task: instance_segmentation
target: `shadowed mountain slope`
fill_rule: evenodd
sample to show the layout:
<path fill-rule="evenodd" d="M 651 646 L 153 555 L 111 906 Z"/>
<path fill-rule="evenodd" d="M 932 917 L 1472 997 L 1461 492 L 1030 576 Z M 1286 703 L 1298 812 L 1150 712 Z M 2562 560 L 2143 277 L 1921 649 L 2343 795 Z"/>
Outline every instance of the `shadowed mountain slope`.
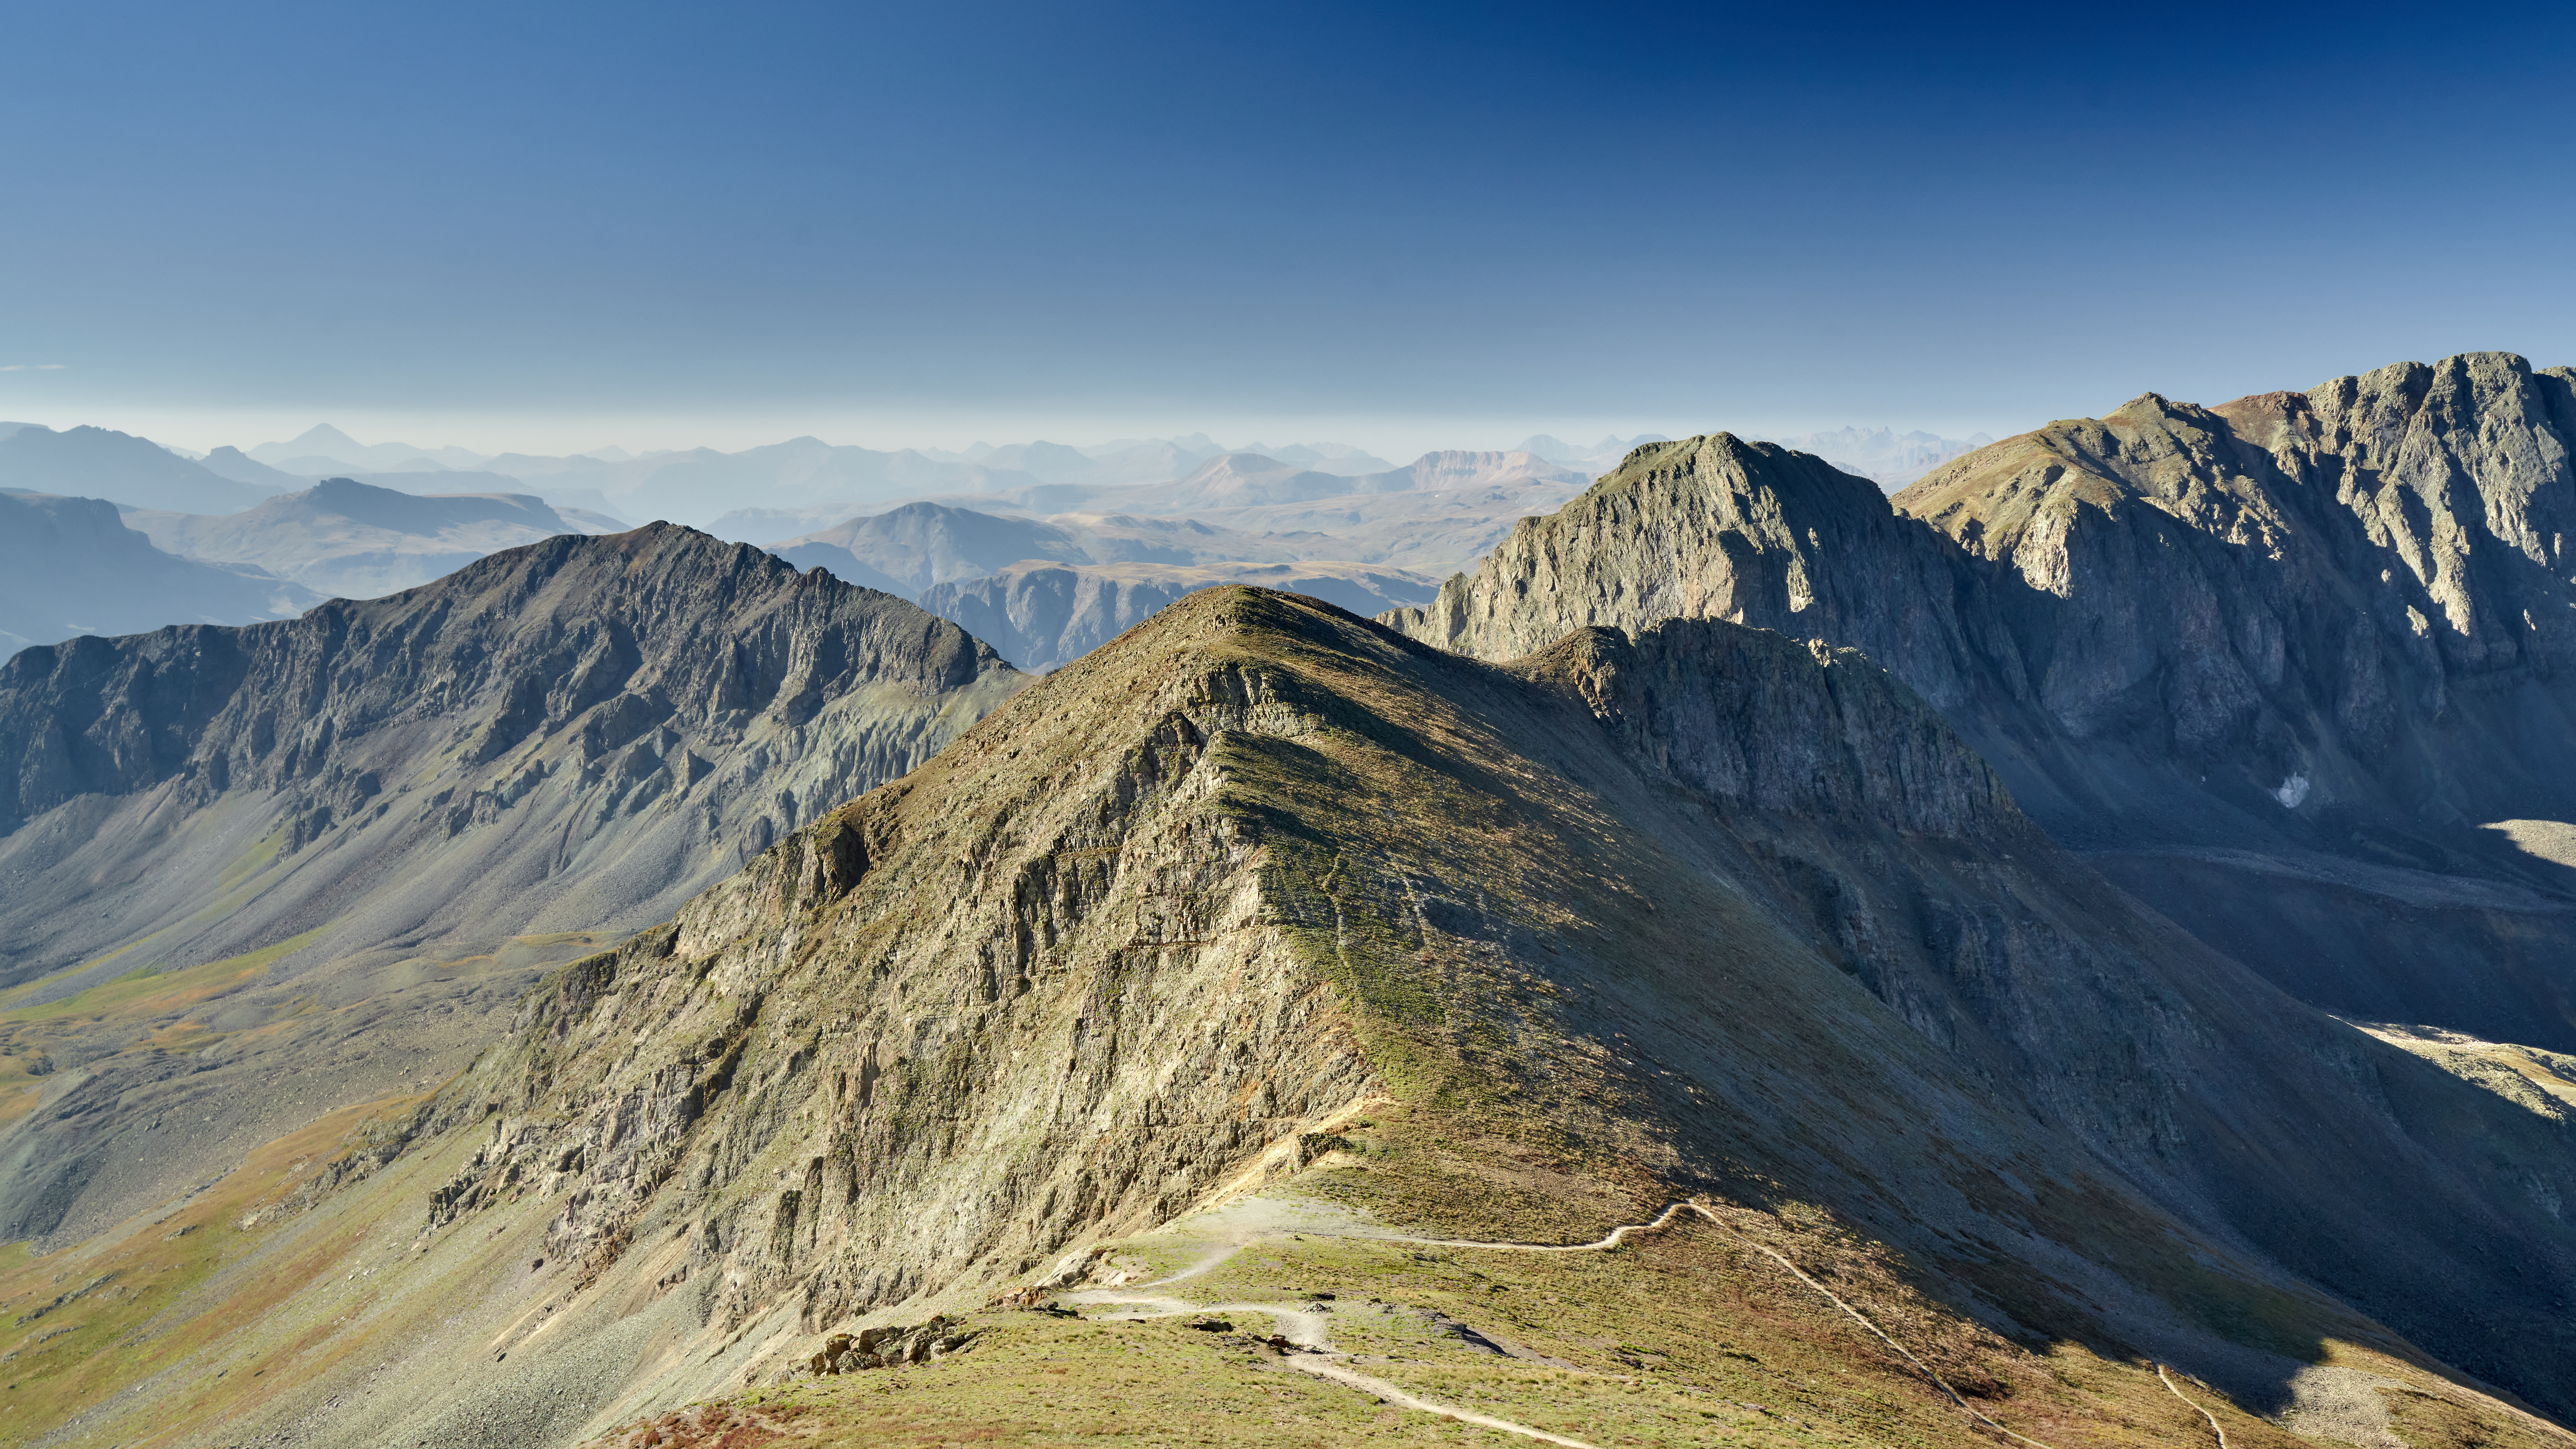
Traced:
<path fill-rule="evenodd" d="M 2562 657 L 2576 635 L 2558 554 L 2576 492 L 2565 445 L 2576 416 L 2565 373 L 2479 353 L 2203 410 L 2148 396 L 2105 419 L 2058 424 L 1954 460 L 1887 504 L 1872 487 L 1806 456 L 1721 435 L 1647 447 L 1557 516 L 1525 521 L 1474 574 L 1453 578 L 1430 607 L 1389 617 L 1413 637 L 1490 658 L 1510 657 L 1578 624 L 1636 629 L 1668 615 L 1720 617 L 1863 648 L 1922 692 L 1997 766 L 2023 805 L 2063 842 L 2094 852 L 2119 881 L 2312 1002 L 2368 1019 L 2435 1023 L 2484 1038 L 2576 1049 L 2576 876 L 2490 824 L 2576 819 L 2576 786 L 2555 762 L 2576 735 L 2576 701 Z"/>
<path fill-rule="evenodd" d="M 0 809 L 0 943 L 0 1013 L 57 1025 L 40 1108 L 0 1128 L 0 1223 L 11 1237 L 85 1231 L 113 1204 L 274 1133 L 272 1124 L 444 1075 L 531 968 L 649 924 L 819 812 L 911 768 L 1026 681 L 981 643 L 904 601 L 809 574 L 752 549 L 659 524 L 610 538 L 560 537 L 481 560 L 434 584 L 378 601 L 332 601 L 295 620 L 241 629 L 188 627 L 25 650 L 0 670 Z M 197 1046 L 186 1065 L 144 1045 L 179 1027 Z M 182 1108 L 203 1133 L 152 1135 L 152 1123 Z M 406 1046 L 413 1029 L 436 1029 L 435 1051 Z M 450 997 L 476 994 L 473 1032 Z M 128 1009 L 73 1015 L 87 1001 L 127 1003 Z"/>
<path fill-rule="evenodd" d="M 2408 1385 L 2453 1416 L 2427 1443 L 2533 1443 L 2541 1431 L 2422 1349 L 2566 1413 L 2576 1241 L 2554 1206 L 2576 1191 L 2576 1158 L 2560 1125 L 2294 1002 L 2115 891 L 2025 819 L 1990 769 L 1914 693 L 1863 657 L 1705 619 L 1575 634 L 1505 668 L 1425 649 L 1310 600 L 1229 588 L 1198 593 L 1017 697 L 945 752 L 788 840 L 654 930 L 555 974 L 472 1071 L 298 1185 L 252 1171 L 227 1213 L 226 1273 L 151 1301 L 152 1327 L 92 1377 L 98 1434 L 185 1403 L 203 1443 L 294 1430 L 309 1443 L 556 1444 L 796 1372 L 827 1332 L 975 1307 L 998 1287 L 1050 1291 L 1154 1250 L 1146 1229 L 1220 1208 L 1271 1215 L 1264 1251 L 1305 1263 L 1288 1227 L 1351 1244 L 1312 1271 L 1353 1272 L 1374 1232 L 1579 1243 L 1687 1194 L 1827 1274 L 2004 1417 L 2067 1447 L 2132 1443 L 2077 1383 L 2162 1392 L 2143 1358 L 2174 1364 L 2258 1446 L 2295 1443 L 2244 1411 L 2292 1410 L 2318 1381 Z M 1558 1406 L 1638 1344 L 1748 1271 L 1745 1260 L 1656 1284 L 1620 1256 L 1573 1302 L 1563 1280 L 1531 1284 L 1612 1336 L 1585 1339 L 1520 1310 Z M 1902 1363 L 1846 1330 L 1795 1402 L 1837 1444 L 1979 1436 Z M 1137 1340 L 1118 1381 L 1237 1392 L 1178 1341 Z M 1371 1290 L 1393 1314 L 1429 1290 L 1420 1250 Z M 224 1315 L 248 1282 L 309 1284 L 265 1315 Z M 974 1319 L 997 1356 L 1028 1337 L 1005 1313 Z M 1777 1311 L 1728 1330 L 1772 1354 Z M 1610 1442 L 1609 1418 L 1566 1425 L 1584 1443 Z M 118 1376 L 149 1373 L 149 1392 L 106 1399 Z M 952 1419 L 951 1437 L 1018 1405 Z M 214 1381 L 217 1361 L 273 1371 Z"/>
<path fill-rule="evenodd" d="M 252 568 L 217 566 L 176 557 L 156 549 L 145 535 L 126 526 L 113 504 L 100 500 L 0 491 L 0 658 L 32 644 L 53 643 L 79 634 L 112 635 L 138 632 L 169 623 L 246 623 L 290 617 L 320 600 L 312 591 Z"/>

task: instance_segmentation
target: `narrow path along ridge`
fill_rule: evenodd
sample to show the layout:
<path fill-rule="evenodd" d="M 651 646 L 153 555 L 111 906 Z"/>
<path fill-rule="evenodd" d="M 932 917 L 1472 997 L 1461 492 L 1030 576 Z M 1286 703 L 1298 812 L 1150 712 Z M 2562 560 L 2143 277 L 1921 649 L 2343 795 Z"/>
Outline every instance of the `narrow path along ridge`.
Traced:
<path fill-rule="evenodd" d="M 1282 1357 L 1293 1368 L 1370 1393 L 1393 1404 L 1573 1449 L 1597 1449 L 1586 1442 L 1419 1396 L 1351 1367 L 1348 1355 L 1335 1350 L 1325 1335 L 1326 1313 L 1317 1305 L 1241 1302 L 1198 1304 L 1168 1294 L 1150 1292 L 1210 1272 L 1248 1245 L 1236 1242 L 1187 1267 L 1126 1292 L 1118 1289 L 1083 1290 L 1060 1295 L 1060 1302 L 1140 1310 L 1116 1316 L 1142 1319 L 1234 1311 L 1266 1313 L 1278 1322 L 1280 1335 L 1301 1351 Z M 1799 1268 L 1783 1254 L 1736 1231 L 1713 1209 L 1697 1201 L 1677 1200 L 1646 1222 L 1616 1226 L 1599 1240 L 1577 1244 L 1516 1243 L 1369 1233 L 1366 1240 L 1455 1249 L 1543 1253 L 1597 1252 L 1614 1249 L 1630 1238 L 1663 1230 L 1685 1212 L 1695 1213 L 1740 1246 L 1767 1256 L 1902 1358 L 1960 1409 L 1980 1423 L 2034 1449 L 2055 1448 L 2004 1426 L 1974 1407 L 1941 1376 L 1854 1307 Z M 2159 1362 L 2156 1366 L 2167 1387 L 2202 1415 L 2217 1436 L 2219 1449 L 2229 1449 L 2223 1430 L 2209 1412 L 2180 1393 Z"/>
<path fill-rule="evenodd" d="M 2159 1378 L 2173 1394 L 2195 1410 L 2208 1424 L 2216 1438 L 2218 1449 L 2230 1449 L 2229 1442 L 2223 1428 L 2208 1410 L 2182 1393 L 2181 1389 L 2167 1373 L 2163 1364 L 2159 1361 L 2155 1366 Z"/>

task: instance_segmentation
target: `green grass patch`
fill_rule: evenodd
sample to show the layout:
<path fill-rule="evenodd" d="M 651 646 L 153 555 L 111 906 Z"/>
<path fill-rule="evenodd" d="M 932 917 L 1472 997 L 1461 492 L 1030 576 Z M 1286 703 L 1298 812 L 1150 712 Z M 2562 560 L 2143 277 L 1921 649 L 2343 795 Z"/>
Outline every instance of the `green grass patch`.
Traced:
<path fill-rule="evenodd" d="M 235 984 L 243 984 L 276 961 L 309 944 L 330 928 L 327 924 L 248 953 L 172 972 L 138 970 L 51 1003 L 0 1012 L 0 1021 L 28 1023 L 58 1020 L 75 1016 L 117 1013 L 158 1014 L 219 995 Z"/>

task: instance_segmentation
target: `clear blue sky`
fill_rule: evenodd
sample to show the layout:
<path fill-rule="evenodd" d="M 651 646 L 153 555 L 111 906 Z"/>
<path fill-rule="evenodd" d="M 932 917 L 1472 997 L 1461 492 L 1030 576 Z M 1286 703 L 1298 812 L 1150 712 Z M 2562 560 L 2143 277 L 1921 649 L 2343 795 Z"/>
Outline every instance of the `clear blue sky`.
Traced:
<path fill-rule="evenodd" d="M 469 446 L 540 440 L 548 419 L 755 432 L 1071 433 L 1379 420 L 1395 433 L 1604 425 L 1786 429 L 1844 422 L 1997 429 L 2107 408 L 2146 388 L 2204 401 L 2472 347 L 2575 362 L 2576 8 L 2561 5 L 1999 8 L 1043 4 L 661 6 L 106 4 L 9 6 L 0 59 L 0 365 L 61 370 L 0 372 L 0 417 L 42 421 L 412 419 Z"/>

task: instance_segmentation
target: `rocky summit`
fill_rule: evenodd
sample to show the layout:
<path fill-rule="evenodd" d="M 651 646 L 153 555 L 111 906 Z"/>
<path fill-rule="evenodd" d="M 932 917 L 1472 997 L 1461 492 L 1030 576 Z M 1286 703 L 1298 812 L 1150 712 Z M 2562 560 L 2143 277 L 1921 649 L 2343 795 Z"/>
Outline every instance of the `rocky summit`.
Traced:
<path fill-rule="evenodd" d="M 0 1029 L 22 1061 L 40 1052 L 55 1070 L 25 1085 L 0 1137 L 0 1230 L 19 1238 L 88 1233 L 145 1199 L 200 1181 L 314 1114 L 441 1080 L 473 1056 L 537 970 L 649 925 L 827 809 L 914 766 L 1027 681 L 979 642 L 911 605 L 681 528 L 659 525 L 608 538 L 559 537 L 483 559 L 436 583 L 377 601 L 331 601 L 295 619 L 241 628 L 192 626 L 29 649 L 0 666 L 0 866 L 10 885 L 0 904 Z"/>
<path fill-rule="evenodd" d="M 931 760 L 790 836 L 624 945 L 557 969 L 470 1070 L 433 1094 L 315 1129 L 152 1216 L 0 1280 L 10 1312 L 73 1281 L 132 1284 L 89 1321 L 133 1345 L 49 1381 L 66 1425 L 103 1443 L 180 1413 L 194 1442 L 493 1445 L 986 1437 L 1445 1442 L 1458 1423 L 1553 1443 L 1705 1443 L 1722 1432 L 1829 1442 L 2297 1443 L 2290 1425 L 2347 1444 L 2556 1442 L 2541 1413 L 2569 1413 L 2576 1159 L 2562 1124 L 2300 1003 L 2146 909 L 2052 839 L 1922 694 L 1864 654 L 1704 617 L 1575 630 L 1504 665 L 1436 650 L 1308 599 L 1238 587 L 1200 592 L 1016 696 Z M 901 1365 L 871 1367 L 861 1345 L 905 1344 Z"/>
<path fill-rule="evenodd" d="M 2535 371 L 2517 356 L 2477 353 L 2199 409 L 2149 394 L 2102 419 L 2058 423 L 1955 459 L 1887 502 L 1874 487 L 1805 456 L 1723 434 L 1646 447 L 1560 514 L 1525 521 L 1473 574 L 1453 577 L 1430 607 L 1385 616 L 1413 638 L 1504 659 L 1584 624 L 1636 630 L 1666 616 L 1721 618 L 1862 649 L 1911 684 L 1993 763 L 2025 810 L 2133 892 L 2314 1004 L 2358 1019 L 2432 1024 L 2489 1039 L 2576 1050 L 2576 854 L 2562 842 L 2576 813 L 2576 782 L 2555 762 L 2576 721 L 2571 581 L 2561 553 L 2576 510 L 2576 398 L 2567 369 Z"/>

